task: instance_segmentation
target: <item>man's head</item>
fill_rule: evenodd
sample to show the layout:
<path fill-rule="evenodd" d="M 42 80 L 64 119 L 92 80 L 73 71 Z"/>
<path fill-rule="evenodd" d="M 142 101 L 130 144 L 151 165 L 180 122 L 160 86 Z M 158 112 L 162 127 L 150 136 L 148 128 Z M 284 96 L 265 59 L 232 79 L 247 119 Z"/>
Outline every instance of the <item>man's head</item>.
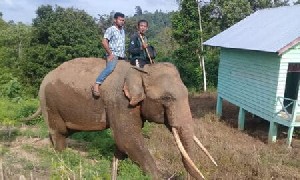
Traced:
<path fill-rule="evenodd" d="M 114 15 L 114 21 L 115 25 L 119 28 L 122 28 L 123 27 L 125 22 L 125 18 L 124 14 L 120 13 L 121 12 L 116 12 Z"/>
<path fill-rule="evenodd" d="M 148 29 L 148 21 L 144 20 L 139 20 L 137 25 L 138 31 L 142 34 L 144 34 Z"/>

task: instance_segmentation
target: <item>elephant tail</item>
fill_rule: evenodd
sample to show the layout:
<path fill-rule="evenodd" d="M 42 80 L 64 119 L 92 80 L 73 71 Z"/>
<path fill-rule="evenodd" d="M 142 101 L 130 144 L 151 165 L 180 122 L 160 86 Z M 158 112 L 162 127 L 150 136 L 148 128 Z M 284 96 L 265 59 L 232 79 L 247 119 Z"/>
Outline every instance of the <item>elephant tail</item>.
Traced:
<path fill-rule="evenodd" d="M 32 120 L 36 118 L 40 115 L 41 115 L 42 109 L 41 111 L 41 107 L 40 105 L 36 112 L 32 115 L 25 118 L 22 118 L 21 121 L 28 121 Z"/>

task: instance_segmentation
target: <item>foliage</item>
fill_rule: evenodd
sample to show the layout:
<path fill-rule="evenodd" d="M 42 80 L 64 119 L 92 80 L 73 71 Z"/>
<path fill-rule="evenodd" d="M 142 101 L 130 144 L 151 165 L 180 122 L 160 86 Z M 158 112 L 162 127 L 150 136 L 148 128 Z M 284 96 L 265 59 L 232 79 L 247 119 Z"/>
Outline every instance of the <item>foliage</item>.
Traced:
<path fill-rule="evenodd" d="M 226 0 L 219 3 L 217 2 L 220 2 L 216 0 L 215 6 L 219 6 L 221 8 L 220 10 L 220 14 L 218 14 L 222 17 L 219 17 L 220 19 L 221 30 L 224 30 L 233 25 L 237 22 L 243 19 L 251 13 L 250 3 L 246 1 L 242 0 Z"/>
<path fill-rule="evenodd" d="M 143 14 L 142 9 L 140 6 L 136 6 L 135 8 L 136 12 L 135 12 L 134 16 L 139 16 Z"/>
<path fill-rule="evenodd" d="M 21 24 L 13 24 L 5 23 L 1 29 L 0 27 L 0 62 L 1 68 L 3 67 L 12 69 L 14 73 L 18 73 L 19 69 L 18 68 L 21 60 L 22 60 L 25 48 L 28 46 L 29 40 L 29 36 L 31 31 L 30 27 L 20 23 Z"/>
<path fill-rule="evenodd" d="M 57 6 L 54 8 L 48 4 L 47 6 L 41 5 L 37 11 L 37 16 L 33 21 L 33 31 L 29 48 L 26 53 L 26 59 L 21 64 L 26 83 L 33 85 L 37 89 L 43 77 L 51 70 L 55 68 L 62 63 L 68 60 L 78 57 L 90 57 L 92 56 L 97 57 L 101 55 L 100 37 L 96 22 L 93 18 L 84 11 L 72 8 L 64 8 Z"/>
<path fill-rule="evenodd" d="M 26 117 L 34 112 L 37 108 L 37 100 L 35 99 L 29 99 L 27 100 L 23 99 L 21 100 L 17 103 L 7 98 L 0 98 L 0 124 L 3 124 L 5 120 L 11 122 L 11 124 L 15 124 L 19 123 L 18 120 L 23 117 Z"/>
<path fill-rule="evenodd" d="M 172 20 L 172 35 L 179 45 L 178 49 L 174 51 L 174 59 L 173 61 L 180 71 L 182 79 L 189 89 L 197 89 L 202 86 L 203 79 L 202 74 L 202 69 L 199 62 L 199 56 L 205 55 L 205 61 L 208 86 L 212 88 L 217 86 L 218 60 L 218 51 L 211 48 L 206 48 L 205 52 L 200 53 L 200 36 L 204 41 L 228 28 L 237 22 L 249 15 L 254 10 L 251 8 L 261 8 L 267 6 L 261 1 L 228 0 L 223 1 L 213 0 L 205 3 L 201 2 L 201 16 L 203 31 L 201 34 L 199 28 L 198 5 L 196 0 L 182 0 L 178 1 L 180 5 L 180 10 L 173 15 Z M 274 6 L 271 3 L 270 6 Z M 279 1 L 277 1 L 278 6 Z"/>
<path fill-rule="evenodd" d="M 154 38 L 155 38 L 156 35 L 161 32 L 161 30 L 167 27 L 170 27 L 171 25 L 170 17 L 172 16 L 173 12 L 165 13 L 161 11 L 156 10 L 154 13 L 145 12 L 142 14 L 127 18 L 126 21 L 126 32 L 129 38 L 136 30 L 138 20 L 143 19 L 147 20 L 149 24 L 149 28 L 147 32 L 147 36 L 150 40 Z"/>
<path fill-rule="evenodd" d="M 20 85 L 17 80 L 13 75 L 8 68 L 2 68 L 2 72 L 0 74 L 0 96 L 5 97 L 11 98 L 18 97 L 19 97 L 20 93 Z M 13 94 L 14 93 L 16 94 Z"/>
<path fill-rule="evenodd" d="M 206 59 L 208 60 L 205 67 L 206 68 L 207 78 L 207 85 L 209 89 L 216 89 L 217 85 L 218 75 L 219 57 L 219 49 L 215 48 L 211 48 L 207 47 L 205 55 Z M 201 87 L 203 86 L 202 84 Z"/>
<path fill-rule="evenodd" d="M 154 38 L 157 34 L 161 32 L 162 29 L 166 27 L 170 27 L 171 25 L 170 17 L 175 13 L 173 12 L 165 13 L 161 11 L 156 10 L 154 13 L 145 13 L 141 16 L 135 16 L 134 18 L 144 19 L 148 21 L 149 23 L 149 30 L 147 31 L 147 35 L 150 39 Z M 137 19 L 136 20 L 137 23 Z"/>
<path fill-rule="evenodd" d="M 18 24 L 10 23 L 6 23 L 0 18 L 0 96 L 15 99 L 16 101 L 20 99 L 23 92 L 22 90 L 21 92 L 22 84 L 21 78 L 22 79 L 20 66 L 20 62 L 24 57 L 24 52 L 28 45 L 29 41 L 30 27 L 20 23 Z"/>
<path fill-rule="evenodd" d="M 120 170 L 120 173 L 118 175 L 118 179 L 123 180 L 129 180 L 127 179 L 136 180 L 149 180 L 151 179 L 149 175 L 144 175 L 144 174 L 139 167 L 135 164 L 129 159 L 125 159 L 125 160 L 120 162 L 118 169 Z"/>
<path fill-rule="evenodd" d="M 20 134 L 19 129 L 15 128 L 19 126 L 20 126 L 20 121 L 17 120 L 24 115 L 24 112 L 21 110 L 25 107 L 32 106 L 36 106 L 36 100 L 22 100 L 24 99 L 20 99 L 17 104 L 15 101 L 8 98 L 0 98 L 0 139 L 9 141 L 13 139 L 18 135 Z"/>
<path fill-rule="evenodd" d="M 101 39 L 106 28 L 112 25 L 114 11 L 107 15 L 99 15 L 99 19 L 94 19 L 84 11 L 72 8 L 63 8 L 59 6 L 42 5 L 36 11 L 37 16 L 33 21 L 32 26 L 20 23 L 6 22 L 2 19 L 2 12 L 0 15 L 0 96 L 14 99 L 17 101 L 25 95 L 37 94 L 37 90 L 43 77 L 51 70 L 66 61 L 78 57 L 103 57 L 104 51 L 100 44 Z M 203 32 L 199 32 L 197 5 L 197 0 L 178 0 L 180 7 L 179 11 L 166 13 L 158 10 L 153 13 L 145 11 L 139 6 L 134 7 L 135 15 L 126 17 L 126 23 L 125 28 L 127 36 L 127 41 L 136 30 L 137 21 L 141 19 L 146 19 L 149 23 L 149 29 L 147 33 L 149 43 L 155 47 L 157 51 L 157 56 L 156 61 L 168 61 L 174 63 L 178 68 L 185 83 L 190 88 L 197 89 L 202 86 L 202 70 L 198 61 L 198 55 L 205 55 L 205 59 L 207 70 L 207 76 L 208 86 L 215 86 L 217 82 L 218 56 L 217 51 L 210 48 L 204 51 L 210 51 L 199 54 L 199 37 L 202 37 L 204 41 L 233 25 L 251 13 L 260 9 L 288 5 L 288 0 L 227 0 L 221 1 L 217 0 L 205 1 L 201 1 L 201 12 Z M 299 0 L 294 2 L 294 4 L 299 4 Z"/>
<path fill-rule="evenodd" d="M 175 58 L 174 61 L 175 65 L 177 66 L 179 70 L 184 83 L 189 87 L 199 87 L 202 80 L 201 73 L 202 75 L 202 70 L 200 69 L 197 50 L 199 50 L 200 38 L 199 40 L 200 35 L 199 26 L 198 21 L 199 23 L 199 18 L 197 8 L 198 6 L 196 1 L 192 0 L 184 0 L 186 1 L 181 1 L 180 5 L 181 7 L 180 11 L 175 13 L 172 17 L 173 36 L 179 45 L 179 47 L 174 53 Z"/>
<path fill-rule="evenodd" d="M 172 36 L 172 30 L 170 27 L 166 27 L 160 30 L 162 31 L 158 33 L 154 38 L 149 40 L 149 43 L 155 47 L 157 52 L 157 56 L 156 61 L 161 61 L 159 62 L 167 61 L 171 61 L 172 63 L 172 56 L 173 52 L 180 46 L 178 44 Z"/>
<path fill-rule="evenodd" d="M 79 132 L 72 135 L 71 137 L 77 140 L 83 141 L 86 142 L 90 142 L 87 147 L 90 155 L 88 156 L 95 157 L 96 159 L 104 157 L 109 157 L 110 159 L 113 155 L 114 149 L 114 141 L 111 136 L 111 130 L 104 130 L 106 131 L 88 132 Z"/>

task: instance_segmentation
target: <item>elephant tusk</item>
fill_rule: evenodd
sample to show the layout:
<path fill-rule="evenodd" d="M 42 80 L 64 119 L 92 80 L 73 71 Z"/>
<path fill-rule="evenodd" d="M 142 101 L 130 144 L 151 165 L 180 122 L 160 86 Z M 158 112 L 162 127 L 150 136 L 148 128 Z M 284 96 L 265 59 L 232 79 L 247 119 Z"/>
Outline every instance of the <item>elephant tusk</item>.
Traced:
<path fill-rule="evenodd" d="M 187 153 L 185 149 L 182 144 L 181 140 L 180 139 L 177 131 L 176 128 L 173 127 L 172 130 L 173 134 L 175 138 L 175 140 L 179 149 L 183 156 L 196 172 L 204 179 L 206 178 L 203 175 L 196 166 L 191 159 Z"/>
<path fill-rule="evenodd" d="M 197 144 L 202 150 L 210 159 L 216 166 L 218 166 L 216 162 L 212 156 L 211 156 L 207 150 L 202 144 L 196 136 L 193 136 L 194 141 L 197 143 Z"/>

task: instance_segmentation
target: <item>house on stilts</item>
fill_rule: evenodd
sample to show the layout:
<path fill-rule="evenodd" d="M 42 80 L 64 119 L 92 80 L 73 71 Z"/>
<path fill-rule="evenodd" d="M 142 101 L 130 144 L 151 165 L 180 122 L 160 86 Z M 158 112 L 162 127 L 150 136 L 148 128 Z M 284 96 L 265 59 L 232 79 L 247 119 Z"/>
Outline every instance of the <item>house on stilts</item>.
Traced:
<path fill-rule="evenodd" d="M 278 124 L 288 127 L 287 144 L 291 145 L 294 127 L 300 127 L 300 46 L 300 9 L 300 5 L 294 5 L 275 8 L 263 9 L 255 12 L 226 30 L 206 41 L 204 45 L 220 47 L 220 60 L 218 74 L 218 85 L 217 89 L 218 95 L 216 111 L 217 115 L 222 116 L 222 101 L 226 100 L 239 107 L 238 124 L 238 128 L 244 130 L 245 112 L 249 112 L 262 118 L 270 122 L 269 135 L 269 141 L 274 142 L 276 140 Z"/>

